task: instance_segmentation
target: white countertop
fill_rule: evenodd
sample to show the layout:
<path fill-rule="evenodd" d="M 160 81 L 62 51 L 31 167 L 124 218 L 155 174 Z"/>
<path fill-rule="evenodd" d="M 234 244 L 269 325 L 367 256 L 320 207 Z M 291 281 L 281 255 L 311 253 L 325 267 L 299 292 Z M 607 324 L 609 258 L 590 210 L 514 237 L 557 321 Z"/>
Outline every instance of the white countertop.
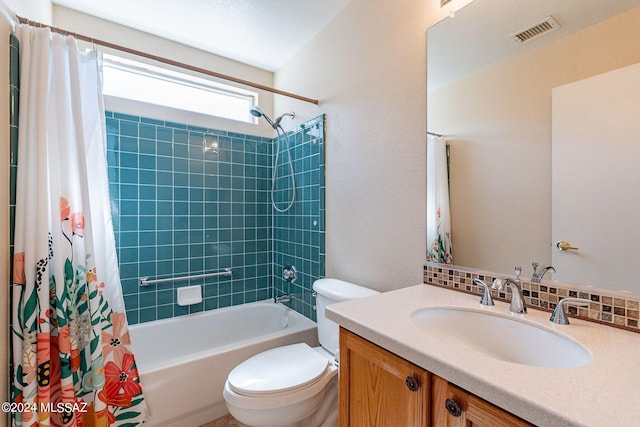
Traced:
<path fill-rule="evenodd" d="M 341 326 L 482 398 L 538 426 L 640 426 L 640 334 L 581 320 L 570 318 L 571 325 L 555 325 L 549 322 L 550 313 L 532 309 L 525 315 L 512 315 L 569 337 L 583 345 L 591 353 L 591 361 L 584 366 L 572 368 L 553 368 L 535 367 L 502 361 L 455 344 L 449 344 L 421 330 L 411 322 L 410 315 L 416 310 L 427 307 L 460 307 L 509 314 L 509 304 L 497 301 L 492 308 L 479 305 L 479 297 L 423 284 L 363 298 L 334 304 L 327 307 L 326 316 Z"/>

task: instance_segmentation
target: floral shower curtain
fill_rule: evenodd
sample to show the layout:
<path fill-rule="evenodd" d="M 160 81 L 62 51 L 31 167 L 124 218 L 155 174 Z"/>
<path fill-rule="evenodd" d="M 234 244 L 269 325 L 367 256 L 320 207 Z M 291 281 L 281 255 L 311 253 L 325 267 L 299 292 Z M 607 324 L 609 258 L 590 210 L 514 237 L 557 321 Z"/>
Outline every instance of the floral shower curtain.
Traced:
<path fill-rule="evenodd" d="M 442 263 L 453 263 L 451 232 L 447 152 L 446 142 L 443 138 L 434 136 L 428 134 L 427 146 L 427 260 Z"/>
<path fill-rule="evenodd" d="M 105 154 L 105 141 L 99 54 L 95 51 L 81 52 L 73 38 L 51 33 L 49 29 L 18 25 L 15 31 L 20 44 L 20 93 L 18 166 L 12 301 L 12 398 L 15 405 L 12 421 L 15 426 L 136 426 L 146 418 L 147 414 L 129 336 L 120 284 L 110 212 Z"/>

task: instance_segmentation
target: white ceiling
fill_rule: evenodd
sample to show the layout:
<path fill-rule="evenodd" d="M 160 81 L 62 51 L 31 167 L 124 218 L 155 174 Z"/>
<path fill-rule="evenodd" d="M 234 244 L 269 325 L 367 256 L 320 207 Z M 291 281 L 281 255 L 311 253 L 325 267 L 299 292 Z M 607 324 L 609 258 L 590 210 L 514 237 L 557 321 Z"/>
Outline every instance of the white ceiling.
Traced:
<path fill-rule="evenodd" d="M 51 0 L 56 4 L 210 52 L 225 57 L 271 71 L 277 70 L 344 8 L 352 0 L 74 0 Z M 428 86 L 432 88 L 466 77 L 478 71 L 519 55 L 640 5 L 640 0 L 476 0 L 456 13 L 455 17 L 446 19 L 428 31 Z M 551 15 L 561 24 L 561 29 L 520 45 L 516 44 L 509 36 Z"/>
<path fill-rule="evenodd" d="M 430 29 L 428 33 L 428 85 L 431 89 L 471 75 L 476 72 L 517 56 L 621 13 L 632 8 L 640 6 L 640 0 L 476 0 L 458 11 L 453 18 L 448 18 Z M 549 16 L 553 16 L 562 28 L 521 45 L 513 41 L 509 36 Z"/>
<path fill-rule="evenodd" d="M 92 15 L 225 57 L 271 71 L 275 71 L 297 52 L 348 4 L 351 0 L 89 0 L 51 0 L 55 4 Z"/>

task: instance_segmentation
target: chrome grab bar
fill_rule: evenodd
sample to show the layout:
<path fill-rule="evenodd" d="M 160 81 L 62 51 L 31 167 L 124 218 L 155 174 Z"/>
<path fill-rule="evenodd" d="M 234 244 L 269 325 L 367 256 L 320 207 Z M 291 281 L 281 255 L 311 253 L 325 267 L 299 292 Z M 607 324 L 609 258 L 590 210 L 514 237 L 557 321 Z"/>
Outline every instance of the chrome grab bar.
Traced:
<path fill-rule="evenodd" d="M 188 276 L 174 277 L 158 279 L 154 279 L 150 280 L 149 277 L 139 277 L 139 286 L 146 286 L 150 284 L 161 283 L 176 281 L 181 281 L 195 279 L 211 277 L 222 276 L 231 276 L 232 272 L 231 268 L 225 268 L 224 271 L 212 273 L 207 273 L 195 275 Z"/>

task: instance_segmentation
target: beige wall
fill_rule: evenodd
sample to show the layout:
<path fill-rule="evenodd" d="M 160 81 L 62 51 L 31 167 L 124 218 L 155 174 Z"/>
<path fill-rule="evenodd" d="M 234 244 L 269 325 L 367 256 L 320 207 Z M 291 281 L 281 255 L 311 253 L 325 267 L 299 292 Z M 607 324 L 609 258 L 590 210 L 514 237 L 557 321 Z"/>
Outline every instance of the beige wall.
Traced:
<path fill-rule="evenodd" d="M 94 38 L 199 67 L 271 87 L 273 86 L 273 73 L 271 72 L 218 56 L 175 42 L 155 36 L 56 5 L 53 6 L 53 22 L 55 26 Z M 261 120 L 258 125 L 177 111 L 155 106 L 149 106 L 110 99 L 105 99 L 106 108 L 129 114 L 145 116 L 175 122 L 187 122 L 199 126 L 217 129 L 226 129 L 237 132 L 273 137 L 273 129 Z M 259 104 L 264 107 L 264 111 L 272 117 L 273 94 L 263 91 L 257 91 L 259 95 Z M 140 57 L 130 57 L 141 62 L 154 62 Z M 112 51 L 116 54 L 127 56 L 121 52 Z M 223 83 L 229 83 L 223 80 L 217 80 Z"/>
<path fill-rule="evenodd" d="M 407 0 L 354 0 L 307 45 L 275 74 L 277 87 L 321 100 L 318 107 L 278 97 L 274 101 L 278 113 L 295 109 L 299 122 L 323 114 L 327 114 L 326 173 L 326 226 L 327 276 L 348 280 L 380 290 L 390 290 L 421 282 L 426 249 L 426 172 L 426 29 L 447 14 L 434 2 Z"/>
<path fill-rule="evenodd" d="M 51 0 L 0 0 L 0 2 L 4 5 L 3 9 L 14 12 L 16 15 L 47 24 L 51 24 L 52 14 L 52 5 Z"/>
<path fill-rule="evenodd" d="M 450 136 L 452 154 L 451 191 L 454 260 L 456 264 L 503 272 L 512 272 L 514 264 L 523 265 L 525 275 L 530 275 L 530 261 L 550 262 L 551 252 L 551 88 L 632 64 L 640 61 L 640 52 L 631 40 L 640 40 L 640 7 L 571 36 L 468 78 L 430 92 L 428 97 L 429 127 Z"/>

